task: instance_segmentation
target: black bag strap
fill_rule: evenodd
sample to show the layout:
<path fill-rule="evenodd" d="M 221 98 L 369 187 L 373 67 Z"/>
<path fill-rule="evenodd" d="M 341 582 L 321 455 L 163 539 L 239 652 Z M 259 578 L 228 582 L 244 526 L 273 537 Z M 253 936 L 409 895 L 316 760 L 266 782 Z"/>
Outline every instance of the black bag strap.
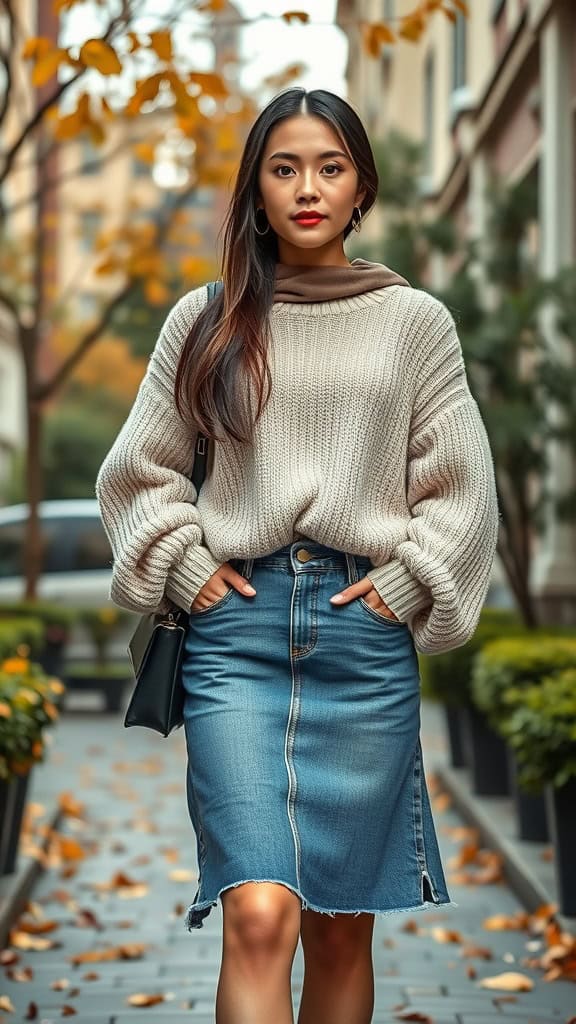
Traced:
<path fill-rule="evenodd" d="M 191 477 L 192 482 L 198 495 L 205 478 L 207 468 L 209 439 L 199 432 L 196 440 L 194 462 Z M 207 284 L 208 301 L 211 301 L 221 290 L 223 286 L 223 281 L 214 281 Z"/>

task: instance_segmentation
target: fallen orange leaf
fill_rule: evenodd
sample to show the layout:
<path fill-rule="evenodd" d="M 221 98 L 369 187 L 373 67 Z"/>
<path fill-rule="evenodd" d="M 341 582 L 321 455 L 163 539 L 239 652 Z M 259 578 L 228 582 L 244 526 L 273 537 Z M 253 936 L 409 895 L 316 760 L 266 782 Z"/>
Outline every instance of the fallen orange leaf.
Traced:
<path fill-rule="evenodd" d="M 504 930 L 523 930 L 528 926 L 529 920 L 529 914 L 523 911 L 519 911 L 516 915 L 497 914 L 489 917 L 484 920 L 483 925 L 484 929 L 497 931 Z"/>
<path fill-rule="evenodd" d="M 460 932 L 445 928 L 435 927 L 431 929 L 431 934 L 435 941 L 442 943 L 458 943 L 462 942 L 462 937 Z"/>
<path fill-rule="evenodd" d="M 20 960 L 20 956 L 14 951 L 9 949 L 3 949 L 0 953 L 0 965 L 4 966 L 11 965 L 16 963 Z"/>
<path fill-rule="evenodd" d="M 5 973 L 7 978 L 15 982 L 28 982 L 33 980 L 34 974 L 32 968 L 28 966 L 19 968 L 17 967 L 7 967 Z"/>
<path fill-rule="evenodd" d="M 136 1006 L 142 1006 L 147 1007 L 156 1005 L 165 1001 L 165 996 L 162 994 L 153 994 L 137 993 L 127 997 L 126 1001 L 129 1005 Z"/>
<path fill-rule="evenodd" d="M 83 818 L 85 813 L 85 805 L 79 801 L 69 792 L 65 791 L 60 793 L 58 799 L 60 809 L 63 814 L 70 817 Z"/>
<path fill-rule="evenodd" d="M 26 932 L 18 931 L 13 930 L 9 936 L 9 943 L 19 949 L 33 951 L 43 951 L 52 948 L 56 948 L 59 944 L 52 940 L 40 938 L 30 935 Z"/>
<path fill-rule="evenodd" d="M 58 922 L 50 920 L 36 922 L 26 921 L 19 918 L 18 925 L 20 931 L 25 932 L 32 935 L 36 935 L 48 933 L 58 929 L 60 925 Z"/>
<path fill-rule="evenodd" d="M 491 960 L 493 956 L 492 952 L 489 948 L 473 944 L 474 943 L 468 943 L 461 948 L 460 955 L 464 958 L 478 958 L 486 960 Z"/>
<path fill-rule="evenodd" d="M 188 869 L 174 869 L 170 871 L 168 877 L 173 881 L 187 881 L 185 882 L 192 881 L 196 877 L 195 873 Z"/>
<path fill-rule="evenodd" d="M 433 1024 L 433 1020 L 429 1015 L 415 1011 L 399 1012 L 395 1014 L 396 1019 L 404 1021 L 415 1022 L 420 1022 L 420 1024 Z"/>
<path fill-rule="evenodd" d="M 123 960 L 139 959 L 149 947 L 149 944 L 139 943 L 135 943 L 99 950 L 89 950 L 73 956 L 69 958 L 69 961 L 74 964 Z"/>
<path fill-rule="evenodd" d="M 492 977 L 484 978 L 478 983 L 480 987 L 505 991 L 531 991 L 534 986 L 534 982 L 528 976 L 515 972 L 503 972 L 503 973 Z"/>

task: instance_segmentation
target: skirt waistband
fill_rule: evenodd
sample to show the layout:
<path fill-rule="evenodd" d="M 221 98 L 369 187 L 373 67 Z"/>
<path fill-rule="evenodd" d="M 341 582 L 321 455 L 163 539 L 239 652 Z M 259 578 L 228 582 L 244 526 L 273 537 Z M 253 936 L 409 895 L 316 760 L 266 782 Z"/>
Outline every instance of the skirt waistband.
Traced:
<path fill-rule="evenodd" d="M 348 553 L 306 538 L 301 538 L 269 554 L 250 558 L 231 559 L 231 563 L 244 576 L 249 579 L 255 567 L 278 567 L 298 573 L 305 573 L 332 570 L 347 571 L 350 584 L 363 577 L 373 566 L 370 557 Z"/>

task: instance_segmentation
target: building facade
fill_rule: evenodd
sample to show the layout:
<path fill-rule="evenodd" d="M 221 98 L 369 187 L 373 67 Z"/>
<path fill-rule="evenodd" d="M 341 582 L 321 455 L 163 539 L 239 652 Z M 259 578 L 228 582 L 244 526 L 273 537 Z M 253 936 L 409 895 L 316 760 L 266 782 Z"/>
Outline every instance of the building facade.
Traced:
<path fill-rule="evenodd" d="M 425 207 L 431 217 L 446 215 L 457 225 L 459 236 L 480 241 L 487 236 L 488 186 L 494 175 L 512 185 L 531 176 L 537 185 L 538 211 L 533 255 L 543 278 L 553 277 L 563 268 L 576 263 L 576 2 L 566 0 L 471 0 L 468 18 L 459 15 L 455 23 L 436 13 L 419 42 L 383 46 L 379 58 L 369 58 L 362 49 L 361 22 L 387 21 L 393 29 L 400 17 L 415 9 L 414 0 L 338 0 L 337 19 L 349 39 L 348 97 L 362 117 L 372 138 L 384 139 L 390 130 L 398 130 L 424 146 L 424 165 L 420 188 Z M 534 541 L 533 588 L 545 618 L 556 621 L 576 622 L 576 527 L 550 511 L 544 535 Z M 550 492 L 559 495 L 576 486 L 575 464 L 564 446 L 550 444 Z M 552 315 L 544 323 L 547 341 L 561 357 L 570 360 L 574 353 L 556 330 Z M 442 288 L 448 268 L 440 261 L 431 268 L 430 284 Z M 382 229 L 382 220 L 377 216 L 367 221 L 368 239 Z"/>

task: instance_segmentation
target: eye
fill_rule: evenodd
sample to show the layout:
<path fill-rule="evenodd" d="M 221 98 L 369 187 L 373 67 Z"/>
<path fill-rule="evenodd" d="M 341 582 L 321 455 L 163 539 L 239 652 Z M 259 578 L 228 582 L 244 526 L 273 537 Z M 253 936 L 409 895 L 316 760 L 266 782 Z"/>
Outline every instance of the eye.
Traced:
<path fill-rule="evenodd" d="M 342 169 L 339 165 L 333 164 L 329 164 L 331 165 L 327 165 L 322 169 L 325 171 L 329 169 L 331 169 L 336 172 L 336 174 L 332 174 L 326 175 L 332 177 L 338 176 L 337 175 Z"/>
<path fill-rule="evenodd" d="M 289 175 L 282 174 L 278 174 L 279 171 L 287 170 L 291 172 L 292 168 L 288 165 L 280 165 L 275 168 L 274 169 L 273 173 L 280 177 L 288 177 Z"/>

